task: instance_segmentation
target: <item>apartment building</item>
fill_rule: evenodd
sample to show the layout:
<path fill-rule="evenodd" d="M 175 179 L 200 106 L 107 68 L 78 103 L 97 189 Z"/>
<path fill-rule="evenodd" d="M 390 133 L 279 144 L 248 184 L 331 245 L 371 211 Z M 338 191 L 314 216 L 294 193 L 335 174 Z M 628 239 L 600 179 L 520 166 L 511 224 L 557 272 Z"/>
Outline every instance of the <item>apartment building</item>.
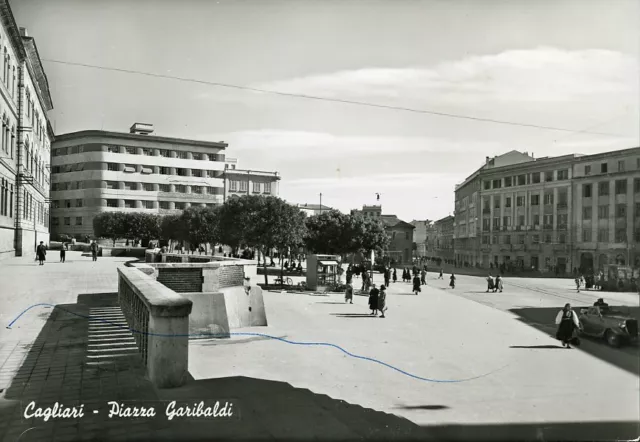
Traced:
<path fill-rule="evenodd" d="M 455 243 L 454 234 L 455 229 L 453 216 L 448 216 L 434 222 L 435 237 L 434 252 L 430 257 L 440 258 L 445 263 L 453 263 L 455 256 L 454 247 Z"/>
<path fill-rule="evenodd" d="M 96 214 L 107 211 L 142 212 L 166 214 L 177 213 L 191 206 L 212 206 L 222 204 L 224 199 L 225 152 L 227 144 L 223 142 L 213 142 L 164 137 L 153 135 L 154 129 L 152 124 L 134 123 L 128 133 L 90 130 L 59 135 L 55 140 L 52 151 L 51 221 L 52 233 L 73 235 L 80 237 L 93 234 L 93 219 Z"/>
<path fill-rule="evenodd" d="M 418 257 L 432 256 L 428 254 L 433 251 L 433 247 L 435 238 L 435 229 L 432 220 L 413 220 L 410 224 L 415 227 L 413 238 L 417 248 L 416 253 Z"/>
<path fill-rule="evenodd" d="M 415 226 L 409 223 L 399 219 L 396 215 L 383 215 L 381 205 L 364 205 L 362 210 L 355 209 L 351 210 L 351 215 L 357 215 L 362 216 L 367 219 L 377 219 L 381 221 L 389 238 L 389 244 L 385 254 L 388 257 L 396 264 L 409 264 L 412 262 L 414 235 Z"/>
<path fill-rule="evenodd" d="M 237 168 L 237 159 L 233 158 L 229 158 L 225 161 L 224 180 L 224 200 L 231 196 L 250 195 L 266 195 L 279 196 L 279 182 L 281 178 L 278 172 L 259 171 Z"/>
<path fill-rule="evenodd" d="M 514 151 L 489 160 L 456 189 L 456 225 L 455 250 L 457 264 L 485 267 L 494 266 L 538 270 L 564 275 L 576 268 L 585 270 L 602 268 L 603 263 L 635 263 L 637 254 L 638 209 L 637 180 L 640 176 L 640 150 L 636 148 L 587 156 L 575 154 L 535 159 L 527 154 Z"/>
<path fill-rule="evenodd" d="M 0 134 L 0 259 L 32 253 L 40 241 L 49 242 L 49 173 L 50 145 L 53 138 L 53 131 L 47 117 L 47 111 L 53 109 L 47 78 L 42 65 L 34 39 L 29 36 L 26 29 L 18 27 L 7 0 L 0 0 L 0 50 L 3 54 L 3 69 L 0 75 L 0 114 L 2 118 L 2 128 Z"/>
<path fill-rule="evenodd" d="M 382 215 L 382 210 L 381 205 L 363 205 L 362 209 L 352 209 L 350 212 L 351 215 L 360 215 L 366 218 L 380 218 Z"/>
<path fill-rule="evenodd" d="M 603 269 L 606 264 L 630 265 L 635 268 L 640 268 L 640 147 L 600 154 L 578 157 L 573 166 L 574 189 L 572 203 L 573 207 L 572 222 L 575 227 L 574 239 L 575 243 L 574 261 L 578 267 L 584 269 Z"/>

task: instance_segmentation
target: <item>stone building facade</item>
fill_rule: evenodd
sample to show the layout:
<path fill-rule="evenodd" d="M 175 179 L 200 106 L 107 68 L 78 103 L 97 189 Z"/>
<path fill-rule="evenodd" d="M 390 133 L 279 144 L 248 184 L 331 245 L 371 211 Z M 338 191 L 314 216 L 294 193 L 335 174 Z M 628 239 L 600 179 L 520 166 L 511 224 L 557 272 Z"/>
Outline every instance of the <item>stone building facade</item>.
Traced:
<path fill-rule="evenodd" d="M 48 82 L 33 38 L 29 36 L 25 28 L 19 28 L 7 0 L 0 0 L 0 50 L 3 55 L 3 69 L 0 75 L 0 114 L 2 118 L 2 126 L 0 134 L 0 259 L 32 253 L 40 241 L 49 242 L 49 234 L 50 145 L 53 138 L 53 131 L 46 113 L 53 108 Z"/>
<path fill-rule="evenodd" d="M 279 196 L 279 182 L 281 178 L 278 172 L 260 171 L 236 168 L 237 164 L 237 159 L 227 159 L 224 174 L 224 200 L 232 196 L 249 195 Z"/>

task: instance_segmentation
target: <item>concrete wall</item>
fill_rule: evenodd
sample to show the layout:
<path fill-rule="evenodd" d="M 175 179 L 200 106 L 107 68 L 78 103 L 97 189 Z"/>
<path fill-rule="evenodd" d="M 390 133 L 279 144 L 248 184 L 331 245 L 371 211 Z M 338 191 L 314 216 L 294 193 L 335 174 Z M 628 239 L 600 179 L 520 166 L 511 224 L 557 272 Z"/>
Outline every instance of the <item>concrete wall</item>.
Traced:
<path fill-rule="evenodd" d="M 223 288 L 221 291 L 224 296 L 226 311 L 226 315 L 228 319 L 229 328 L 233 329 L 258 326 L 268 326 L 267 321 L 262 288 L 258 286 L 252 286 L 247 293 L 244 287 L 233 287 Z"/>
<path fill-rule="evenodd" d="M 229 338 L 230 326 L 226 303 L 226 298 L 224 294 L 219 292 L 215 293 L 206 292 L 204 293 L 181 293 L 182 296 L 192 301 L 193 307 L 189 320 L 189 329 L 190 339 Z"/>

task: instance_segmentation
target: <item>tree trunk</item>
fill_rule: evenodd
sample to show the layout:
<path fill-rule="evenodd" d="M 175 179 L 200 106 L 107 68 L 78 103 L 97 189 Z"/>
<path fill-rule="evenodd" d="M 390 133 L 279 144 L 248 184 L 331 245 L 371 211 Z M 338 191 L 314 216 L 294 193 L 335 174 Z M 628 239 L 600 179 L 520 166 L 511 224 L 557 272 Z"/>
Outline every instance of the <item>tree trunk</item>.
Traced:
<path fill-rule="evenodd" d="M 284 275 L 283 262 L 281 259 L 280 267 L 281 266 L 280 272 L 281 288 L 284 284 Z"/>
<path fill-rule="evenodd" d="M 264 277 L 265 279 L 265 286 L 268 285 L 267 265 L 267 263 L 266 256 L 265 259 L 263 261 Z"/>

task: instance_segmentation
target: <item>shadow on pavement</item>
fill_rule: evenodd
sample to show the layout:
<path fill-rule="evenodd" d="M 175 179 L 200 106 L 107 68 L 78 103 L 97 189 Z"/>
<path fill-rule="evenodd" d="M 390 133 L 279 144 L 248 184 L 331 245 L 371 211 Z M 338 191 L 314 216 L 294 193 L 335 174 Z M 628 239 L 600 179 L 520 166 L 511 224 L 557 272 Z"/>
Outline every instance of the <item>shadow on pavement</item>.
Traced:
<path fill-rule="evenodd" d="M 577 441 L 633 440 L 639 436 L 640 426 L 638 422 L 575 422 L 528 424 L 521 423 L 507 424 L 473 425 L 455 425 L 423 426 L 427 433 L 436 440 L 445 441 L 463 441 L 467 440 L 478 441 Z"/>
<path fill-rule="evenodd" d="M 523 349 L 562 349 L 566 348 L 558 345 L 535 345 L 533 346 L 511 346 L 508 348 Z"/>
<path fill-rule="evenodd" d="M 614 365 L 635 375 L 640 376 L 640 352 L 638 347 L 624 346 L 621 348 L 613 348 L 609 346 L 602 340 L 595 338 L 585 337 L 581 336 L 581 346 L 576 348 L 602 360 Z M 555 318 L 560 309 L 556 307 L 554 308 L 523 308 L 509 310 L 513 313 L 517 315 L 520 321 L 550 335 L 550 346 L 558 342 L 555 338 L 556 327 L 555 322 Z M 629 313 L 637 319 L 640 315 L 640 308 L 636 307 L 616 306 L 611 306 L 612 309 L 619 309 Z M 574 311 L 579 312 L 580 309 L 586 307 L 572 306 Z"/>
<path fill-rule="evenodd" d="M 344 313 L 332 313 L 331 315 L 336 317 L 353 318 L 375 318 L 376 316 L 377 315 L 365 314 L 367 313 L 360 314 L 352 313 L 354 314 Z"/>
<path fill-rule="evenodd" d="M 396 409 L 413 410 L 440 410 L 449 409 L 450 407 L 442 405 L 417 405 L 415 406 L 401 406 L 395 407 Z"/>
<path fill-rule="evenodd" d="M 341 302 L 317 302 L 314 304 L 323 304 L 340 305 L 346 305 L 349 303 Z"/>

